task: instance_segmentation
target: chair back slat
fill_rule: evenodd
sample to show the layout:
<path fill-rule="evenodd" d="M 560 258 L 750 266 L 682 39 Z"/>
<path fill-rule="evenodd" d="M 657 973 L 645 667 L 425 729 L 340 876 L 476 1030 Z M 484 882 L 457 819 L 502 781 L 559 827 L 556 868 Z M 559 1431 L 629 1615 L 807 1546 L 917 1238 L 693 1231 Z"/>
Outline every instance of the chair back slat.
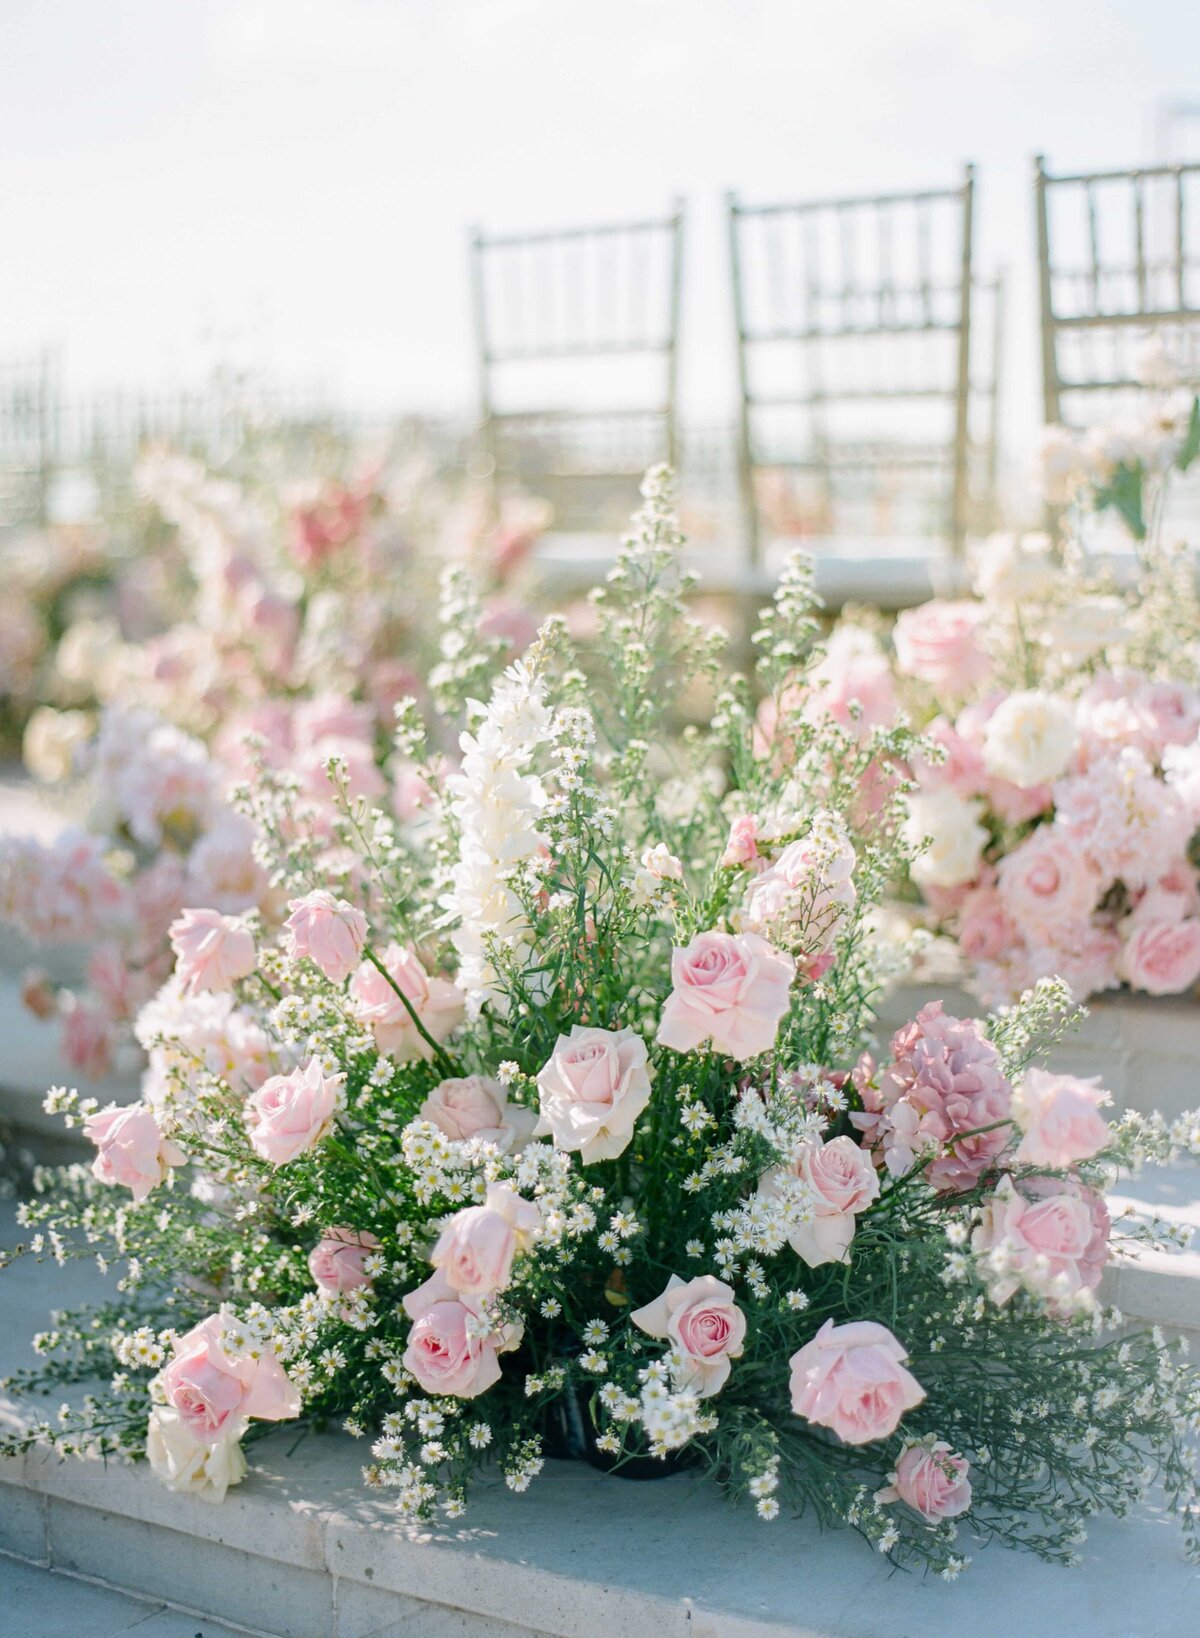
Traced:
<path fill-rule="evenodd" d="M 1086 424 L 1144 390 L 1135 367 L 1135 349 L 1150 333 L 1161 333 L 1175 364 L 1192 383 L 1200 382 L 1200 218 L 1200 162 L 1053 176 L 1040 155 L 1035 161 L 1044 412 L 1048 423 Z"/>
<path fill-rule="evenodd" d="M 972 294 L 977 286 L 972 235 L 974 174 L 969 166 L 959 187 L 753 207 L 728 197 L 729 231 L 741 399 L 739 450 L 744 513 L 752 561 L 757 561 L 764 519 L 785 495 L 792 533 L 843 533 L 855 517 L 870 533 L 929 533 L 961 546 L 974 505 L 972 469 L 995 470 L 986 446 L 996 428 L 986 414 L 978 435 L 970 422 L 973 390 L 986 410 L 999 355 L 972 347 Z"/>
<path fill-rule="evenodd" d="M 674 458 L 683 214 L 678 205 L 668 217 L 524 234 L 471 235 L 471 275 L 480 376 L 481 435 L 487 467 L 496 489 L 515 480 L 540 490 L 555 506 L 561 528 L 607 527 L 626 517 L 642 470 L 655 461 Z"/>

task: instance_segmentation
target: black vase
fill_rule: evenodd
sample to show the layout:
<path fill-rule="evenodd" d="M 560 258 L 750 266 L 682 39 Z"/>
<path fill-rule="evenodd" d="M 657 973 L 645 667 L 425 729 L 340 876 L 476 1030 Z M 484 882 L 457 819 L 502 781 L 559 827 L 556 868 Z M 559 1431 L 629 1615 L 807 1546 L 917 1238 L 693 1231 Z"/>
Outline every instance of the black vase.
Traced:
<path fill-rule="evenodd" d="M 598 1449 L 596 1443 L 598 1431 L 587 1400 L 575 1386 L 566 1387 L 544 1410 L 542 1433 L 544 1454 L 552 1459 L 582 1460 L 600 1471 L 631 1480 L 652 1480 L 664 1478 L 696 1465 L 696 1452 L 684 1449 L 659 1458 L 646 1455 L 624 1456 Z"/>

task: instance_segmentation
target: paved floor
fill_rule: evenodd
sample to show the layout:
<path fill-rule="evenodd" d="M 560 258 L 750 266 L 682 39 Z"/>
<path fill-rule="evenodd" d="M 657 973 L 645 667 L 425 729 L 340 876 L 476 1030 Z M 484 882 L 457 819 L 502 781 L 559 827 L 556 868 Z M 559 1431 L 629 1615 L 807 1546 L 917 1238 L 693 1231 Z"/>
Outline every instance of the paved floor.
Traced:
<path fill-rule="evenodd" d="M 138 1638 L 235 1638 L 235 1630 L 205 1618 L 174 1611 L 159 1602 L 145 1601 L 47 1569 L 40 1569 L 0 1555 L 0 1627 L 6 1638 L 113 1638 L 132 1633 Z"/>

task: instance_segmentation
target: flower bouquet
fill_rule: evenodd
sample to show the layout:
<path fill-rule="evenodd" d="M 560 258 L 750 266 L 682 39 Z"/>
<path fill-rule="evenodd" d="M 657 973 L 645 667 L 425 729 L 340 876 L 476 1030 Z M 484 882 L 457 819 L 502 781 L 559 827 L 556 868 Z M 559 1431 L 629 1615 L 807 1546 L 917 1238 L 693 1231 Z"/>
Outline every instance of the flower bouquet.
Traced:
<path fill-rule="evenodd" d="M 414 705 L 398 714 L 403 752 L 425 770 L 435 801 L 407 825 L 353 797 L 330 764 L 340 810 L 334 848 L 296 822 L 294 782 L 263 769 L 238 798 L 257 828 L 259 860 L 290 909 L 277 937 L 215 914 L 138 1025 L 152 1062 L 141 1102 L 102 1110 L 59 1088 L 48 1098 L 96 1144 L 95 1163 L 47 1176 L 23 1213 L 31 1254 L 121 1262 L 117 1293 L 86 1314 L 57 1316 L 20 1391 L 103 1377 L 108 1386 L 12 1441 L 148 1458 L 168 1485 L 219 1499 L 246 1471 L 245 1449 L 279 1420 L 338 1425 L 366 1443 L 364 1482 L 393 1494 L 400 1520 L 462 1514 L 474 1472 L 494 1462 L 513 1492 L 525 1491 L 549 1455 L 579 1454 L 620 1476 L 691 1467 L 769 1521 L 790 1508 L 853 1527 L 886 1556 L 957 1575 L 969 1540 L 998 1539 L 1069 1561 L 1093 1512 L 1129 1508 L 1157 1478 L 1186 1516 L 1195 1491 L 1184 1439 L 1200 1408 L 1196 1379 L 1161 1334 L 1125 1334 L 1095 1294 L 1115 1231 L 1102 1197 L 1120 1165 L 1197 1146 L 1196 1123 L 1103 1117 L 1100 1088 L 1035 1067 L 1036 1042 L 1064 1028 L 1062 988 L 1046 981 L 1016 1008 L 980 1023 L 927 1006 L 877 1061 L 862 1052 L 882 949 L 870 918 L 903 853 L 903 782 L 870 804 L 859 801 L 870 768 L 911 763 L 921 748 L 907 728 L 848 729 L 819 707 L 804 681 L 819 656 L 807 568 L 795 561 L 759 628 L 757 677 L 780 733 L 756 749 L 751 682 L 721 675 L 717 639 L 687 619 L 668 475 L 659 469 L 596 606 L 597 641 L 583 653 L 550 621 L 529 653 L 465 706 L 457 765 L 436 768 Z M 678 706 L 700 677 L 714 690 L 710 722 L 687 722 Z"/>
<path fill-rule="evenodd" d="M 238 480 L 160 448 L 143 455 L 135 474 L 158 564 L 167 539 L 183 560 L 178 618 L 141 644 L 122 642 L 117 628 L 90 623 L 88 643 L 76 642 L 72 661 L 102 701 L 98 713 L 42 707 L 31 719 L 25 742 L 29 769 L 84 821 L 50 842 L 19 836 L 0 838 L 0 921 L 20 932 L 38 953 L 82 946 L 82 972 L 70 983 L 60 958 L 56 983 L 41 966 L 27 974 L 23 998 L 37 1017 L 61 1019 L 62 1055 L 72 1073 L 95 1080 L 113 1071 L 137 1014 L 171 971 L 175 927 L 185 943 L 205 934 L 192 906 L 230 915 L 254 912 L 269 925 L 279 905 L 251 852 L 252 826 L 228 802 L 230 786 L 263 764 L 298 783 L 296 805 L 310 834 L 331 829 L 334 795 L 325 767 L 337 755 L 348 792 L 409 816 L 427 797 L 425 784 L 409 761 L 393 755 L 390 731 L 394 703 L 438 676 L 436 649 L 411 611 L 438 598 L 437 565 L 447 559 L 442 597 L 455 608 L 477 614 L 475 646 L 440 661 L 456 677 L 524 646 L 537 627 L 518 602 L 500 595 L 539 527 L 540 514 L 513 496 L 500 529 L 405 465 L 389 473 L 376 462 L 351 478 L 280 483 L 268 469 Z M 464 562 L 474 562 L 479 592 L 472 590 Z"/>
<path fill-rule="evenodd" d="M 1186 470 L 1200 447 L 1200 402 L 1190 400 L 1183 412 L 1158 409 L 1136 438 L 1130 427 L 1052 441 L 1056 497 L 1071 497 L 1067 545 L 1057 552 L 1048 535 L 994 536 L 974 555 L 975 596 L 957 601 L 935 600 L 900 614 L 885 642 L 865 624 L 850 621 L 835 634 L 825 663 L 831 707 L 846 715 L 853 700 L 859 724 L 893 721 L 902 711 L 937 748 L 913 762 L 908 825 L 915 854 L 907 876 L 940 930 L 954 939 L 972 987 L 987 1004 L 1008 1003 L 1042 976 L 1060 975 L 1079 999 L 1121 986 L 1155 995 L 1191 992 L 1200 977 L 1200 596 L 1193 552 L 1163 544 L 1159 529 L 1170 470 Z M 1116 507 L 1138 543 L 1127 572 L 1082 549 L 1093 516 Z M 1075 463 L 1068 481 L 1066 444 Z"/>

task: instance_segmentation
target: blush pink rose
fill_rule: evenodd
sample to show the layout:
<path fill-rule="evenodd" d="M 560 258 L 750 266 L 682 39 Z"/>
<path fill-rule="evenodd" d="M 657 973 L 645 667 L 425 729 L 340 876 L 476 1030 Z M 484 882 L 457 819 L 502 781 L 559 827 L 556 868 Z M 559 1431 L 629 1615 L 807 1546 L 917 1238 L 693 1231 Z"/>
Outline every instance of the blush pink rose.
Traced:
<path fill-rule="evenodd" d="M 112 1071 L 115 1039 L 112 1021 L 104 1008 L 96 1003 L 72 995 L 64 999 L 62 1034 L 62 1047 L 64 1055 L 73 1069 L 90 1080 L 100 1080 Z"/>
<path fill-rule="evenodd" d="M 630 1317 L 634 1325 L 650 1336 L 670 1341 L 685 1362 L 681 1385 L 703 1398 L 719 1393 L 730 1373 L 730 1361 L 742 1355 L 747 1319 L 734 1300 L 733 1288 L 709 1274 L 685 1281 L 672 1274 L 664 1292 L 651 1303 L 633 1312 Z"/>
<path fill-rule="evenodd" d="M 93 1174 L 102 1182 L 129 1188 L 136 1202 L 141 1202 L 166 1179 L 171 1168 L 185 1165 L 186 1157 L 174 1142 L 164 1137 L 152 1112 L 143 1102 L 122 1107 L 110 1106 L 88 1117 L 83 1124 L 84 1133 L 96 1146 L 98 1151 L 92 1166 Z"/>
<path fill-rule="evenodd" d="M 556 1146 L 569 1152 L 578 1151 L 584 1164 L 615 1158 L 630 1144 L 636 1122 L 650 1100 L 651 1084 L 646 1044 L 634 1029 L 607 1030 L 573 1024 L 570 1035 L 558 1036 L 552 1057 L 538 1074 L 540 1114 L 533 1136 L 551 1135 Z"/>
<path fill-rule="evenodd" d="M 918 607 L 901 611 L 896 620 L 893 636 L 897 667 L 902 672 L 956 695 L 964 694 L 984 680 L 990 669 L 990 662 L 980 640 L 980 628 L 986 615 L 982 605 L 973 602 L 932 600 Z"/>
<path fill-rule="evenodd" d="M 1109 1128 L 1099 1109 L 1111 1099 L 1097 1082 L 1030 1068 L 1013 1101 L 1022 1135 L 1015 1160 L 1031 1166 L 1064 1170 L 1099 1153 L 1109 1142 Z"/>
<path fill-rule="evenodd" d="M 442 1080 L 420 1107 L 418 1118 L 431 1122 L 452 1140 L 489 1142 L 506 1152 L 523 1147 L 531 1138 L 537 1118 L 533 1111 L 509 1102 L 506 1089 L 499 1081 L 479 1075 Z"/>
<path fill-rule="evenodd" d="M 956 933 L 959 948 L 969 962 L 992 962 L 1001 958 L 1019 939 L 1018 930 L 1007 913 L 1005 902 L 994 886 L 986 885 L 967 891 L 957 909 Z"/>
<path fill-rule="evenodd" d="M 253 973 L 256 963 L 256 953 L 253 935 L 242 921 L 210 909 L 185 909 L 169 928 L 171 943 L 176 956 L 176 972 L 185 995 L 230 989 L 234 981 Z"/>
<path fill-rule="evenodd" d="M 344 1075 L 327 1076 L 316 1059 L 312 1059 L 302 1069 L 268 1078 L 246 1102 L 245 1117 L 252 1147 L 274 1166 L 283 1165 L 310 1149 L 331 1131 L 344 1084 Z"/>
<path fill-rule="evenodd" d="M 515 1254 L 528 1248 L 541 1224 L 539 1209 L 503 1184 L 491 1184 L 488 1189 L 484 1205 L 465 1208 L 454 1214 L 442 1230 L 429 1259 L 457 1296 L 476 1297 L 495 1295 L 509 1284 Z"/>
<path fill-rule="evenodd" d="M 1028 934 L 1052 937 L 1065 927 L 1086 921 L 1097 903 L 1104 882 L 1077 844 L 1052 825 L 1040 827 L 998 864 L 996 888 L 1011 920 Z"/>
<path fill-rule="evenodd" d="M 931 1522 L 960 1516 L 970 1508 L 972 1497 L 972 1488 L 968 1477 L 969 1465 L 965 1458 L 954 1453 L 947 1442 L 926 1440 L 906 1445 L 898 1459 L 888 1486 L 875 1493 L 875 1500 L 884 1504 L 902 1501 Z"/>
<path fill-rule="evenodd" d="M 358 967 L 350 983 L 351 1006 L 357 1020 L 372 1029 L 379 1050 L 401 1062 L 432 1057 L 432 1048 L 413 1022 L 412 1012 L 435 1043 L 444 1041 L 463 1019 L 465 1008 L 463 995 L 451 981 L 428 974 L 413 951 L 391 942 L 383 952 L 384 974 L 369 960 Z"/>
<path fill-rule="evenodd" d="M 856 903 L 857 895 L 852 876 L 857 861 L 853 847 L 845 840 L 831 846 L 822 846 L 810 839 L 800 839 L 788 845 L 773 864 L 754 878 L 745 897 L 744 926 L 752 932 L 765 933 L 773 924 L 785 921 L 803 949 L 805 975 L 813 976 L 812 965 L 829 952 L 843 922 Z"/>
<path fill-rule="evenodd" d="M 211 1316 L 174 1343 L 172 1359 L 161 1374 L 160 1381 L 167 1403 L 178 1412 L 182 1426 L 194 1438 L 209 1445 L 239 1435 L 251 1418 L 274 1421 L 292 1419 L 300 1413 L 300 1396 L 273 1352 L 264 1352 L 256 1358 L 228 1355 L 222 1343 L 223 1332 L 237 1320 L 223 1311 Z"/>
<path fill-rule="evenodd" d="M 795 960 L 754 933 L 732 934 L 711 930 L 697 935 L 686 948 L 676 948 L 672 955 L 673 990 L 664 1007 L 657 1035 L 658 1043 L 681 1052 L 690 1052 L 710 1040 L 714 1049 L 741 1061 L 771 1049 L 790 1002 L 790 990 L 796 974 Z"/>
<path fill-rule="evenodd" d="M 456 1295 L 439 1269 L 431 1280 L 404 1298 L 404 1309 L 414 1321 L 402 1362 L 425 1392 L 470 1399 L 490 1389 L 501 1377 L 498 1355 L 519 1346 L 523 1329 L 516 1323 L 484 1331 L 479 1299 Z"/>
<path fill-rule="evenodd" d="M 964 737 L 945 717 L 937 717 L 922 730 L 923 737 L 930 739 L 945 753 L 943 762 L 934 762 L 922 756 L 913 757 L 913 770 L 921 788 L 927 790 L 948 788 L 964 798 L 983 794 L 988 788 L 989 780 L 980 746 Z"/>
<path fill-rule="evenodd" d="M 790 1389 L 793 1412 L 815 1424 L 829 1428 L 847 1444 L 859 1445 L 887 1438 L 894 1432 L 904 1414 L 925 1399 L 925 1391 L 904 1366 L 908 1354 L 894 1335 L 883 1325 L 868 1321 L 837 1325 L 827 1319 L 814 1338 L 790 1358 Z"/>
<path fill-rule="evenodd" d="M 368 928 L 365 916 L 356 907 L 324 890 L 319 889 L 289 903 L 290 916 L 285 924 L 285 950 L 292 959 L 309 958 L 332 983 L 340 984 L 355 970 L 367 940 Z"/>
<path fill-rule="evenodd" d="M 1021 1286 L 1058 1307 L 1076 1303 L 1097 1287 L 1108 1257 L 1109 1217 L 1101 1196 L 1070 1179 L 1028 1178 L 1018 1188 L 1011 1177 L 1005 1174 L 994 1194 L 985 1201 L 972 1241 L 973 1250 L 987 1261 L 992 1299 L 1004 1304 Z"/>
<path fill-rule="evenodd" d="M 878 1174 L 869 1154 L 850 1136 L 842 1135 L 828 1141 L 812 1140 L 798 1146 L 791 1168 L 773 1168 L 760 1179 L 760 1193 L 777 1196 L 782 1177 L 794 1177 L 804 1184 L 812 1199 L 813 1215 L 809 1222 L 797 1224 L 788 1235 L 790 1245 L 810 1268 L 834 1261 L 848 1261 L 849 1248 L 855 1233 L 857 1214 L 865 1210 L 880 1194 Z"/>
<path fill-rule="evenodd" d="M 315 1283 L 323 1291 L 333 1294 L 342 1294 L 372 1285 L 372 1278 L 365 1270 L 366 1259 L 379 1250 L 380 1242 L 371 1232 L 342 1226 L 328 1229 L 309 1255 L 308 1266 Z"/>
<path fill-rule="evenodd" d="M 1186 917 L 1182 919 L 1150 921 L 1138 927 L 1126 941 L 1117 960 L 1117 973 L 1130 987 L 1155 995 L 1173 994 L 1188 990 L 1200 980 L 1200 918 Z"/>
<path fill-rule="evenodd" d="M 727 843 L 718 864 L 723 868 L 733 868 L 750 864 L 758 859 L 757 840 L 757 818 L 753 815 L 739 815 L 732 820 Z"/>

